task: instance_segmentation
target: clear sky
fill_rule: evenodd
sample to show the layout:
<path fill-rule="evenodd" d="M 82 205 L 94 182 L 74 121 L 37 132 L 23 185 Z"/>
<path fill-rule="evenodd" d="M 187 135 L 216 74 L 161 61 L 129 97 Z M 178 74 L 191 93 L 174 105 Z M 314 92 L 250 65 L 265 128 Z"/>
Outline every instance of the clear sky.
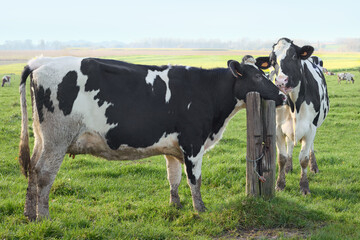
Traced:
<path fill-rule="evenodd" d="M 61 0 L 57 1 L 45 0 L 7 0 L 1 2 L 0 35 L 0 43 L 9 40 L 22 40 L 26 39 L 52 41 L 86 40 L 96 42 L 114 40 L 124 42 L 158 38 L 193 39 L 217 39 L 225 41 L 244 38 L 268 40 L 276 40 L 281 37 L 314 41 L 331 41 L 340 38 L 360 38 L 360 0 L 354 0 L 279 0 L 266 1 L 262 0 L 189 0 L 166 1 L 162 0 L 96 0 Z"/>

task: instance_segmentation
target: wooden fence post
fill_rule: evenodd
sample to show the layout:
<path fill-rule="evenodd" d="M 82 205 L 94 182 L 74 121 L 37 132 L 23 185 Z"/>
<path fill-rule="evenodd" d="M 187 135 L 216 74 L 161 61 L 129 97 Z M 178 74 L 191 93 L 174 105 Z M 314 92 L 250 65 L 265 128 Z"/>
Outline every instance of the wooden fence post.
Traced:
<path fill-rule="evenodd" d="M 260 94 L 256 92 L 249 92 L 246 97 L 247 129 L 247 155 L 246 159 L 247 163 L 246 170 L 246 195 L 259 196 L 260 194 L 260 190 L 259 179 L 256 174 L 259 170 L 259 166 L 258 161 L 254 161 L 262 155 L 263 129 L 261 116 L 260 99 Z"/>
<path fill-rule="evenodd" d="M 247 117 L 247 155 L 246 159 L 247 163 L 246 172 L 246 194 L 253 196 L 261 196 L 267 200 L 275 196 L 275 181 L 276 159 L 275 143 L 276 139 L 275 108 L 275 102 L 270 100 L 265 101 L 260 99 L 260 94 L 256 92 L 251 92 L 246 95 L 247 111 L 246 109 Z"/>
<path fill-rule="evenodd" d="M 263 176 L 266 180 L 264 183 L 261 183 L 260 194 L 263 198 L 268 199 L 272 199 L 275 195 L 275 191 L 276 169 L 276 111 L 275 102 L 271 100 L 263 100 L 262 104 L 263 122 L 264 131 L 263 132 L 264 148 L 265 146 L 264 158 L 262 159 L 260 168 Z"/>

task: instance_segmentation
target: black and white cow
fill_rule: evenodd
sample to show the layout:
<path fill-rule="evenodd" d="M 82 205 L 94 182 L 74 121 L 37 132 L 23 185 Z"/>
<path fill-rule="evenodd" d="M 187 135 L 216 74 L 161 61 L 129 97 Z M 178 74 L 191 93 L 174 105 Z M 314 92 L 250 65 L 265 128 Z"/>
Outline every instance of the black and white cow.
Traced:
<path fill-rule="evenodd" d="M 322 124 L 329 110 L 329 101 L 325 79 L 321 69 L 309 58 L 315 49 L 311 46 L 306 46 L 300 47 L 296 45 L 290 40 L 286 38 L 281 38 L 273 47 L 272 51 L 269 57 L 264 59 L 269 59 L 276 72 L 275 84 L 288 96 L 287 105 L 277 109 L 277 141 L 279 172 L 276 189 L 282 191 L 285 187 L 285 173 L 292 170 L 292 155 L 294 144 L 300 141 L 302 145 L 299 157 L 300 165 L 302 170 L 301 173 L 300 188 L 302 193 L 306 194 L 310 193 L 309 185 L 307 177 L 307 166 L 310 165 L 310 170 L 317 173 L 318 169 L 314 152 L 314 140 L 317 128 Z"/>
<path fill-rule="evenodd" d="M 2 82 L 2 87 L 6 86 L 4 85 L 6 84 L 10 86 L 11 84 L 11 77 L 7 75 L 5 75 L 4 77 L 3 75 Z"/>
<path fill-rule="evenodd" d="M 342 80 L 346 81 L 346 83 L 350 82 L 354 83 L 354 75 L 349 73 L 338 73 L 337 75 L 338 79 L 338 83 L 340 84 Z"/>
<path fill-rule="evenodd" d="M 286 97 L 275 85 L 266 79 L 263 72 L 254 64 L 241 64 L 236 61 L 228 61 L 228 68 L 220 68 L 208 70 L 191 67 L 175 66 L 152 66 L 138 65 L 112 60 L 73 57 L 51 58 L 42 57 L 31 60 L 23 71 L 20 88 L 22 115 L 22 126 L 19 161 L 25 176 L 29 176 L 25 210 L 25 215 L 31 220 L 49 216 L 48 202 L 50 189 L 66 153 L 73 154 L 90 154 L 110 160 L 130 160 L 144 158 L 155 155 L 165 155 L 170 186 L 170 203 L 180 207 L 178 188 L 181 178 L 181 164 L 185 164 L 185 170 L 192 195 L 194 210 L 204 211 L 205 207 L 200 194 L 202 158 L 205 152 L 215 145 L 221 138 L 227 124 L 236 112 L 245 107 L 245 97 L 248 92 L 257 91 L 263 98 L 275 100 L 277 106 L 282 105 Z M 33 107 L 33 125 L 35 141 L 33 154 L 30 160 L 27 126 L 28 122 L 25 93 L 26 78 L 30 75 Z"/>

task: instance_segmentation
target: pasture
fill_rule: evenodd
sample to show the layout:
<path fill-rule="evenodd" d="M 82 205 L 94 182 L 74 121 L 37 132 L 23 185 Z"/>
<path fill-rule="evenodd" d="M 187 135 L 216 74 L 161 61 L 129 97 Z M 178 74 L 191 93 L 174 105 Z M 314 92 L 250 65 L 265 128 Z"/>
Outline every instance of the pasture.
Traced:
<path fill-rule="evenodd" d="M 326 120 L 318 130 L 315 142 L 315 148 L 320 174 L 308 173 L 311 195 L 301 196 L 299 188 L 300 167 L 297 158 L 300 146 L 296 146 L 294 152 L 294 171 L 287 176 L 287 186 L 283 192 L 277 192 L 275 198 L 269 201 L 245 197 L 246 111 L 242 110 L 233 118 L 218 145 L 204 156 L 202 171 L 202 196 L 207 208 L 205 213 L 198 214 L 193 210 L 190 192 L 184 172 L 179 192 L 183 208 L 179 209 L 169 206 L 169 185 L 167 180 L 165 159 L 161 156 L 134 161 L 112 162 L 87 155 L 78 155 L 73 159 L 66 156 L 50 193 L 50 214 L 53 219 L 40 222 L 28 222 L 23 215 L 27 181 L 21 173 L 17 158 L 21 119 L 19 99 L 19 76 L 25 64 L 21 63 L 0 66 L 0 76 L 6 73 L 13 73 L 17 74 L 10 87 L 0 87 L 0 239 L 210 239 L 238 239 L 255 238 L 266 239 L 276 237 L 280 239 L 360 239 L 360 153 L 358 145 L 360 141 L 360 54 L 314 53 L 324 59 L 324 67 L 334 72 L 346 70 L 355 75 L 355 84 L 337 83 L 337 76 L 326 76 L 330 101 L 330 111 Z M 228 59 L 241 60 L 241 56 L 225 51 L 220 54 L 216 52 L 204 54 L 166 54 L 100 55 L 104 57 L 143 64 L 180 64 L 206 68 L 225 67 Z M 31 111 L 29 81 L 27 87 L 29 114 Z M 33 145 L 32 128 L 29 125 L 31 150 Z M 263 55 L 263 53 L 250 53 L 254 55 Z"/>

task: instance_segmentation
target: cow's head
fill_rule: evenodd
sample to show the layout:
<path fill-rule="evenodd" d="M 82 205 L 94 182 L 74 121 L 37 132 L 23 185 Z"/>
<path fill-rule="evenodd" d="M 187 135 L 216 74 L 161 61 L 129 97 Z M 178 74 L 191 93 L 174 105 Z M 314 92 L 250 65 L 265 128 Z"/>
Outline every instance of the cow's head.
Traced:
<path fill-rule="evenodd" d="M 306 45 L 302 47 L 297 46 L 290 40 L 286 38 L 280 38 L 277 43 L 273 45 L 273 48 L 269 58 L 271 64 L 275 69 L 276 78 L 275 79 L 275 84 L 286 94 L 290 92 L 297 86 L 302 77 L 302 70 L 303 72 L 301 61 L 309 58 L 315 49 L 311 46 Z"/>
<path fill-rule="evenodd" d="M 233 76 L 236 78 L 234 90 L 235 96 L 239 100 L 246 100 L 246 94 L 250 92 L 255 91 L 260 93 L 261 97 L 267 100 L 274 100 L 276 105 L 276 106 L 283 105 L 286 98 L 285 94 L 284 94 L 266 77 L 264 73 L 261 69 L 266 69 L 270 66 L 270 62 L 263 58 L 257 58 L 255 64 L 251 62 L 244 62 L 240 63 L 234 60 L 228 60 L 228 66 Z"/>

